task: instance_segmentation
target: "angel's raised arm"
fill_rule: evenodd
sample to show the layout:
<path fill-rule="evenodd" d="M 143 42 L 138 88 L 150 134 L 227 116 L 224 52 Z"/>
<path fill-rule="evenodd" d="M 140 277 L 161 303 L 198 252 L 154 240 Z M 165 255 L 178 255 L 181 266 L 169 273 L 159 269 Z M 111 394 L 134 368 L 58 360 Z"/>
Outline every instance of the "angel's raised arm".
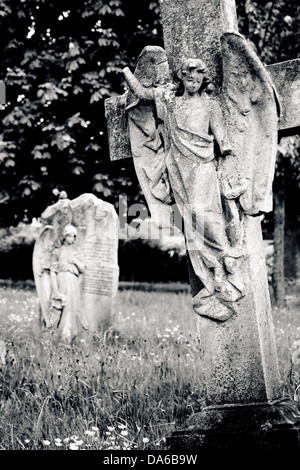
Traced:
<path fill-rule="evenodd" d="M 124 76 L 128 86 L 134 95 L 143 100 L 151 101 L 154 100 L 154 93 L 152 88 L 145 88 L 137 79 L 132 73 L 128 67 L 127 67 L 123 69 Z"/>

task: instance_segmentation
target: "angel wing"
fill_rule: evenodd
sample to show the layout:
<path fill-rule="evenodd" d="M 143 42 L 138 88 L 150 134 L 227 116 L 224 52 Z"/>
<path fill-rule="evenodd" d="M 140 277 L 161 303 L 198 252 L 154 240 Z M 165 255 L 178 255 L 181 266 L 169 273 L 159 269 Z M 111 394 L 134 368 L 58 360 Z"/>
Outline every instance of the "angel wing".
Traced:
<path fill-rule="evenodd" d="M 227 32 L 222 35 L 221 40 L 223 64 L 223 80 L 221 98 L 223 102 L 228 130 L 228 136 L 235 156 L 228 157 L 220 162 L 221 180 L 231 189 L 233 193 L 243 187 L 243 182 L 247 181 L 246 190 L 241 190 L 239 201 L 244 212 L 248 215 L 256 216 L 272 210 L 272 185 L 274 174 L 277 149 L 278 116 L 280 115 L 280 106 L 276 91 L 266 70 L 248 42 L 239 33 Z"/>
<path fill-rule="evenodd" d="M 51 282 L 50 275 L 51 255 L 54 247 L 53 238 L 53 227 L 48 225 L 43 228 L 43 229 L 36 241 L 34 246 L 32 263 L 33 267 L 33 271 L 36 289 L 39 301 L 41 319 L 47 328 L 50 324 L 49 309 L 49 305 L 51 293 Z"/>
<path fill-rule="evenodd" d="M 154 102 L 140 100 L 129 91 L 126 100 L 126 109 L 128 117 L 128 125 L 131 148 L 136 173 L 150 210 L 152 217 L 157 224 L 161 226 L 166 226 L 170 225 L 170 209 L 168 206 L 172 201 L 165 163 L 164 145 L 161 126 L 157 118 Z M 143 50 L 138 58 L 136 69 L 134 75 L 145 88 L 151 87 L 151 88 L 163 85 L 170 81 L 170 76 L 166 53 L 161 47 L 155 46 L 147 46 Z"/>

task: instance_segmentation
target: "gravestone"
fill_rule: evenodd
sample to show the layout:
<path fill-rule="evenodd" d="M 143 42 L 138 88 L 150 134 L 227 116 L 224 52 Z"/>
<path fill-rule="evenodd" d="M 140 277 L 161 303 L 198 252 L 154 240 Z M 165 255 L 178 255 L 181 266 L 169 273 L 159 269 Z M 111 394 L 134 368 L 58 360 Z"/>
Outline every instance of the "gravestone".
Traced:
<path fill-rule="evenodd" d="M 118 283 L 119 271 L 117 255 L 118 247 L 118 219 L 114 206 L 98 198 L 92 194 L 86 193 L 72 200 L 66 199 L 61 199 L 56 203 L 48 207 L 41 216 L 44 226 L 35 244 L 33 255 L 33 269 L 36 287 L 40 305 L 41 316 L 46 328 L 59 326 L 59 315 L 63 318 L 64 311 L 59 311 L 59 304 L 53 311 L 53 283 L 50 276 L 51 268 L 56 251 L 59 253 L 65 233 L 69 227 L 75 227 L 77 237 L 74 245 L 83 265 L 82 271 L 80 275 L 80 291 L 81 315 L 79 312 L 81 326 L 91 333 L 109 326 L 114 304 L 118 289 Z M 71 332 L 61 333 L 64 338 L 70 340 L 77 334 L 74 327 Z"/>
<path fill-rule="evenodd" d="M 299 61 L 290 61 L 265 68 L 244 38 L 238 33 L 234 0 L 160 0 L 165 50 L 151 46 L 142 50 L 134 77 L 129 70 L 123 71 L 130 90 L 122 96 L 106 100 L 106 111 L 111 160 L 133 157 L 145 196 L 150 192 L 149 206 L 160 212 L 168 207 L 172 213 L 171 198 L 179 207 L 191 205 L 192 215 L 199 215 L 200 221 L 194 225 L 183 214 L 188 254 L 193 307 L 196 313 L 200 339 L 199 369 L 205 374 L 206 407 L 190 418 L 183 429 L 175 431 L 169 441 L 172 450 L 270 448 L 299 449 L 300 414 L 293 401 L 282 396 L 282 386 L 279 373 L 261 230 L 261 215 L 272 210 L 272 183 L 274 175 L 278 130 L 286 134 L 295 132 L 300 123 L 299 106 Z M 183 100 L 193 93 L 186 79 L 196 82 L 207 78 L 207 90 L 201 85 L 203 106 L 199 106 L 199 95 L 185 111 Z M 210 137 L 204 127 L 198 133 L 194 126 L 202 120 L 200 114 L 205 107 L 210 120 L 212 134 L 219 147 L 218 154 L 212 155 Z M 221 256 L 219 236 L 223 230 L 222 217 L 230 248 L 241 248 L 240 255 Z M 221 229 L 214 233 L 212 222 L 210 237 L 205 234 L 205 224 L 213 210 L 206 205 L 208 200 L 217 201 L 224 203 L 216 209 L 215 227 Z M 204 208 L 204 223 L 196 209 L 197 203 Z M 152 151 L 152 166 L 141 160 Z M 166 70 L 177 73 L 178 83 L 174 82 Z M 208 97 L 208 75 L 214 87 Z M 183 95 L 179 93 L 181 81 L 184 85 Z M 214 251 L 219 250 L 217 260 Z"/>

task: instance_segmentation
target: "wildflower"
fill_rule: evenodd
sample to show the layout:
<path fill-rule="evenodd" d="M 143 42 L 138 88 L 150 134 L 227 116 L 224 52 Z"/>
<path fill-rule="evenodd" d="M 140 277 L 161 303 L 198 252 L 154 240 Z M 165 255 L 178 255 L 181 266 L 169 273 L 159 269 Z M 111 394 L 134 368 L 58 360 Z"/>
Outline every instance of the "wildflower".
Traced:
<path fill-rule="evenodd" d="M 62 446 L 62 443 L 59 441 L 55 441 L 55 445 L 58 447 Z"/>
<path fill-rule="evenodd" d="M 29 439 L 25 439 L 24 443 L 25 442 L 27 444 L 31 441 Z"/>
<path fill-rule="evenodd" d="M 98 427 L 92 426 L 91 430 L 92 429 L 94 431 L 98 431 Z M 109 427 L 108 426 L 108 428 L 109 428 Z M 113 427 L 113 429 L 114 429 L 114 428 Z"/>
<path fill-rule="evenodd" d="M 144 444 L 149 443 L 149 439 L 145 437 L 144 436 L 143 441 Z"/>
<path fill-rule="evenodd" d="M 80 448 L 74 443 L 70 443 L 69 449 L 72 450 L 77 450 Z"/>
<path fill-rule="evenodd" d="M 45 446 L 48 446 L 52 443 L 48 440 L 44 440 L 42 441 Z"/>
<path fill-rule="evenodd" d="M 107 429 L 112 432 L 116 429 L 112 426 L 107 426 Z"/>
<path fill-rule="evenodd" d="M 110 436 L 111 434 L 111 432 L 110 431 L 106 431 L 106 435 Z"/>
<path fill-rule="evenodd" d="M 127 426 L 123 424 L 119 424 L 118 427 L 120 429 L 126 429 Z"/>
<path fill-rule="evenodd" d="M 121 433 L 121 435 L 126 436 L 128 435 L 128 432 L 126 430 L 122 430 Z"/>

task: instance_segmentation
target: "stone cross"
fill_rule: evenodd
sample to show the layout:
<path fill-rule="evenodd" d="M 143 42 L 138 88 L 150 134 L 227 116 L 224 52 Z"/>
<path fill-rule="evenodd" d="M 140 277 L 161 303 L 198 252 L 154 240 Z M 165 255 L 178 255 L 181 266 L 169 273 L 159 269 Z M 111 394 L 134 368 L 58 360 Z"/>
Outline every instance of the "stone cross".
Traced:
<path fill-rule="evenodd" d="M 169 441 L 172 449 L 229 448 L 299 448 L 298 427 L 300 417 L 293 403 L 283 398 L 278 366 L 262 238 L 260 217 L 254 217 L 245 211 L 242 219 L 243 231 L 243 246 L 247 253 L 239 267 L 239 275 L 244 285 L 243 294 L 234 304 L 235 314 L 224 321 L 219 321 L 201 313 L 203 306 L 199 309 L 198 323 L 201 349 L 198 366 L 203 372 L 206 390 L 206 407 L 199 413 L 190 418 L 185 428 L 175 431 Z M 217 91 L 222 89 L 222 61 L 228 51 L 223 47 L 221 36 L 225 31 L 237 32 L 235 0 L 160 0 L 165 52 L 170 70 L 174 72 L 183 57 L 198 57 L 204 60 Z M 144 132 L 151 143 L 148 147 L 147 156 L 139 154 L 138 144 L 132 142 L 141 142 L 142 135 L 137 128 L 133 128 L 127 115 L 131 105 L 126 96 L 106 100 L 106 109 L 111 159 L 127 158 L 133 154 L 138 176 L 147 197 L 149 182 L 162 199 L 163 189 L 157 182 L 148 162 L 155 155 L 159 155 L 160 147 L 151 128 Z M 300 69 L 300 60 L 293 60 L 267 67 L 267 75 L 273 78 L 281 104 L 281 114 L 278 129 L 285 134 L 295 134 L 300 125 L 300 82 L 298 78 Z M 135 74 L 143 85 L 147 87 L 147 74 L 143 65 L 144 56 L 153 51 L 149 48 L 141 58 L 140 67 Z M 191 265 L 190 277 L 192 293 L 195 299 L 199 291 L 199 281 Z M 258 67 L 260 76 L 265 74 L 258 60 L 249 55 L 249 63 Z M 161 52 L 161 57 L 152 61 L 152 71 L 165 61 Z M 146 104 L 142 116 L 151 116 L 153 109 Z M 233 129 L 233 139 L 239 139 L 243 130 Z M 246 159 L 239 170 L 246 171 L 243 167 L 250 169 Z M 237 168 L 238 164 L 229 163 L 229 171 Z M 224 72 L 230 75 L 230 64 Z M 252 97 L 253 103 L 263 97 Z M 271 167 L 268 184 L 273 176 Z M 273 93 L 270 87 L 269 97 L 271 101 Z M 267 127 L 264 137 L 269 137 Z M 255 163 L 250 171 L 255 171 Z M 244 114 L 249 113 L 245 107 Z"/>

